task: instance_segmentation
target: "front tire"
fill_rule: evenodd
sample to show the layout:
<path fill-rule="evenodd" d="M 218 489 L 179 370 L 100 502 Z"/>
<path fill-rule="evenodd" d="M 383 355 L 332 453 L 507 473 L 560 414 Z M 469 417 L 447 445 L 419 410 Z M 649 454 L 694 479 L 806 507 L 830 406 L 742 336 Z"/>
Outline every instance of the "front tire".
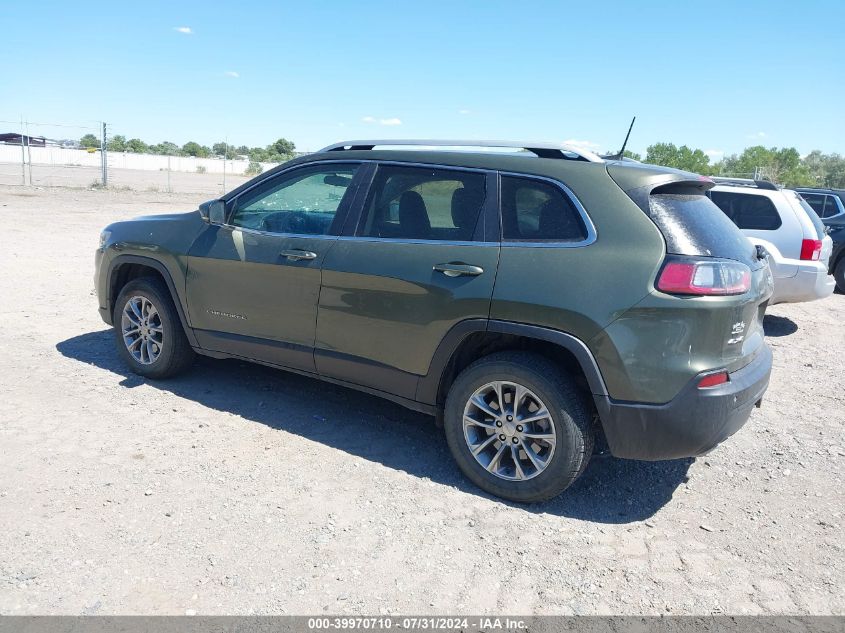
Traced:
<path fill-rule="evenodd" d="M 543 356 L 522 352 L 501 352 L 482 358 L 465 369 L 452 384 L 445 405 L 445 430 L 448 445 L 462 472 L 474 483 L 487 492 L 512 501 L 527 503 L 547 500 L 558 495 L 571 485 L 584 470 L 592 453 L 594 439 L 591 410 L 587 400 L 568 375 L 556 364 Z"/>
<path fill-rule="evenodd" d="M 150 378 L 159 379 L 172 377 L 188 369 L 193 363 L 195 355 L 186 337 L 169 291 L 162 281 L 152 277 L 143 277 L 131 281 L 123 287 L 116 300 L 113 315 L 115 341 L 120 357 L 134 373 Z"/>

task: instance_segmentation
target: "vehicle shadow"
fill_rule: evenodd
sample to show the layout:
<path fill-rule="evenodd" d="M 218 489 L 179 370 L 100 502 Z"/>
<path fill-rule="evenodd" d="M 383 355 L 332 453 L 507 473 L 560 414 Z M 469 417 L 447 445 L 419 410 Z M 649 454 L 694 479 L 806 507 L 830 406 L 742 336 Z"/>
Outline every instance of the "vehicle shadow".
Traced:
<path fill-rule="evenodd" d="M 798 330 L 798 325 L 789 318 L 768 314 L 764 316 L 763 326 L 765 335 L 772 337 L 781 337 L 790 335 L 794 333 Z"/>
<path fill-rule="evenodd" d="M 121 386 L 129 389 L 146 384 L 214 409 L 231 413 L 252 421 L 289 432 L 371 461 L 472 494 L 494 499 L 466 480 L 453 462 L 441 430 L 436 427 L 432 418 L 377 397 L 314 379 L 245 362 L 199 357 L 193 369 L 185 375 L 165 381 L 149 381 L 130 372 L 115 353 L 111 329 L 75 336 L 57 344 L 56 349 L 66 357 L 110 371 L 122 377 Z M 643 462 L 617 459 L 604 454 L 594 457 L 583 476 L 567 491 L 549 502 L 527 505 L 496 501 L 538 513 L 545 513 L 601 523 L 626 523 L 647 519 L 670 501 L 676 488 L 685 481 L 692 459 L 663 462 Z"/>

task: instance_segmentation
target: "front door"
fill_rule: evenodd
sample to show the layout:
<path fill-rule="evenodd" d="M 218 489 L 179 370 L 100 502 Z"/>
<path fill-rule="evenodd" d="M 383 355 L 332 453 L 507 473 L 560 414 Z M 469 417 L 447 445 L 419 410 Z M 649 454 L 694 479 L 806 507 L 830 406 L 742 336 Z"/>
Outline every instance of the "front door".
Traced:
<path fill-rule="evenodd" d="M 495 206 L 495 176 L 479 171 L 386 164 L 377 169 L 354 236 L 340 238 L 323 263 L 323 282 L 318 313 L 315 357 L 318 373 L 414 399 L 418 377 L 427 374 L 436 348 L 450 328 L 463 319 L 488 318 L 499 253 L 499 241 L 485 241 L 485 218 Z"/>
<path fill-rule="evenodd" d="M 358 165 L 346 163 L 321 163 L 294 168 L 262 182 L 231 200 L 227 224 L 211 227 L 200 236 L 189 251 L 186 295 L 191 322 L 201 347 L 314 372 L 313 351 L 322 263 L 336 240 L 352 198 Z"/>

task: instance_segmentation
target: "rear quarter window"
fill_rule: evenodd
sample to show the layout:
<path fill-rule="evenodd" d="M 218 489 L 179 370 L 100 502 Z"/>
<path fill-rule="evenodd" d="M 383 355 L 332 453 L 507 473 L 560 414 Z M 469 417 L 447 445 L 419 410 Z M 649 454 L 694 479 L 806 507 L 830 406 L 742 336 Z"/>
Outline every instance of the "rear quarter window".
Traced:
<path fill-rule="evenodd" d="M 738 228 L 749 230 L 777 230 L 783 224 L 778 212 L 773 203 L 767 196 L 734 192 L 712 191 L 708 193 L 713 201 Z"/>
<path fill-rule="evenodd" d="M 588 231 L 584 221 L 572 201 L 560 188 L 550 183 L 534 179 L 511 176 L 503 176 L 501 180 L 501 206 L 503 239 L 507 241 L 562 242 L 584 242 L 588 237 Z"/>

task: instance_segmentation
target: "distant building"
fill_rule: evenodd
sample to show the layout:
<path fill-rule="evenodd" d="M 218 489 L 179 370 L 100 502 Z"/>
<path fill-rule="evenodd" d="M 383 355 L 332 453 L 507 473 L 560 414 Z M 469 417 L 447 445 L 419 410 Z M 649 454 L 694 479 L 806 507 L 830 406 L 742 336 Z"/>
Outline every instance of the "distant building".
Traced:
<path fill-rule="evenodd" d="M 0 143 L 11 145 L 24 145 L 34 147 L 45 147 L 47 143 L 46 137 L 39 137 L 24 135 L 17 133 L 4 133 L 0 135 Z"/>

